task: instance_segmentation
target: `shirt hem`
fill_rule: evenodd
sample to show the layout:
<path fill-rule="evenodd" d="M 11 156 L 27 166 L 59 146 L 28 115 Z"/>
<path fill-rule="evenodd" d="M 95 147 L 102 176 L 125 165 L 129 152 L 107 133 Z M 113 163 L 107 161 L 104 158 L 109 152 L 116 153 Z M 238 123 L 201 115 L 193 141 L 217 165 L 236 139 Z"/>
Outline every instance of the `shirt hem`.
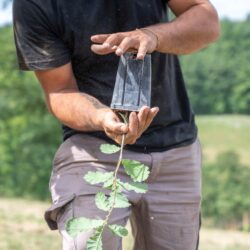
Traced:
<path fill-rule="evenodd" d="M 18 63 L 19 67 L 20 70 L 25 71 L 43 70 L 46 70 L 56 68 L 64 65 L 70 62 L 70 57 L 66 56 L 68 57 L 62 57 L 55 60 L 45 61 L 27 62 L 20 62 Z"/>
<path fill-rule="evenodd" d="M 140 153 L 147 153 L 162 152 L 181 147 L 186 146 L 188 146 L 195 142 L 195 141 L 198 137 L 198 131 L 196 125 L 195 128 L 193 132 L 191 133 L 192 135 L 184 139 L 179 141 L 175 141 L 173 144 L 160 146 L 150 146 L 144 145 L 146 146 L 138 145 L 126 145 L 123 149 L 128 150 Z M 102 132 L 89 132 L 71 131 L 73 132 L 66 135 L 65 134 L 64 141 L 71 137 L 72 136 L 78 134 L 87 134 L 93 137 L 95 137 L 103 140 L 107 142 L 112 144 L 116 144 L 115 142 L 106 136 L 105 135 L 104 137 Z"/>

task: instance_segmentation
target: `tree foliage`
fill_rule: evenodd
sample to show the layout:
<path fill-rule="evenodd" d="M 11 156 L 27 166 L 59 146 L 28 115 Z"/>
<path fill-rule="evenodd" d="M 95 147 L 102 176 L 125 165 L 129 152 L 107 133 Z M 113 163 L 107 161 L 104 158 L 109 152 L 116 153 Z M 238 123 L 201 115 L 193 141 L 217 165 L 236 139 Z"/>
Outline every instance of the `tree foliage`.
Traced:
<path fill-rule="evenodd" d="M 230 151 L 219 155 L 214 163 L 205 165 L 203 169 L 203 209 L 203 213 L 205 217 L 213 219 L 214 223 L 226 226 L 239 224 L 239 228 L 250 230 L 250 199 L 249 195 L 250 189 L 250 171 L 249 167 L 241 165 L 237 154 Z M 248 217 L 247 224 L 244 224 L 244 218 Z"/>
<path fill-rule="evenodd" d="M 229 20 L 225 20 L 221 22 L 222 30 L 221 37 L 219 41 L 200 52 L 192 55 L 182 57 L 182 64 L 192 104 L 195 112 L 199 114 L 211 114 L 234 113 L 239 113 L 250 114 L 250 82 L 249 78 L 250 66 L 249 62 L 250 54 L 250 18 L 243 22 L 234 22 Z"/>
<path fill-rule="evenodd" d="M 10 27 L 1 28 L 0 45 L 1 48 L 0 53 L 0 125 L 0 195 L 5 195 L 26 196 L 44 199 L 49 197 L 48 186 L 49 177 L 51 169 L 51 160 L 58 144 L 61 140 L 60 130 L 60 126 L 55 120 L 47 111 L 39 84 L 35 79 L 33 73 L 25 73 L 17 70 L 16 57 L 13 41 L 12 30 Z"/>

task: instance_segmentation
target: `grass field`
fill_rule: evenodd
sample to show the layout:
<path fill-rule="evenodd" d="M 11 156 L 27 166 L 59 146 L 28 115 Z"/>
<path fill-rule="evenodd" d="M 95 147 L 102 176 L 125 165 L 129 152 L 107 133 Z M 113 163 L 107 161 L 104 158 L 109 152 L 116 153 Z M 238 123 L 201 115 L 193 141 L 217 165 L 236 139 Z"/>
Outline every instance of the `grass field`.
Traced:
<path fill-rule="evenodd" d="M 215 159 L 218 154 L 225 151 L 232 150 L 236 152 L 240 157 L 241 163 L 250 166 L 250 116 L 230 115 L 222 115 L 218 116 L 197 116 L 197 122 L 199 130 L 199 133 L 203 148 L 204 158 L 205 161 L 211 161 Z"/>
<path fill-rule="evenodd" d="M 57 231 L 50 231 L 43 220 L 43 212 L 49 205 L 49 203 L 24 200 L 20 199 L 4 199 L 0 198 L 0 250 L 61 250 L 61 245 L 60 238 Z M 202 229 L 201 234 L 201 239 L 200 250 L 250 250 L 250 234 L 233 231 L 227 231 L 212 229 Z M 124 250 L 130 250 L 132 245 L 132 240 L 131 235 L 124 240 Z"/>

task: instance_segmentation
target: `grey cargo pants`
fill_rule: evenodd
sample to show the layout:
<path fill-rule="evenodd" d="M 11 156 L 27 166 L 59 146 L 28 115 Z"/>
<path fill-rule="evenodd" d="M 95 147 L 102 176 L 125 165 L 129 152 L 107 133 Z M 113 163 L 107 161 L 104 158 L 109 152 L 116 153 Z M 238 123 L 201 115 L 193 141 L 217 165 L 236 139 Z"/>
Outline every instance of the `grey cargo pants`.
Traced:
<path fill-rule="evenodd" d="M 110 223 L 125 225 L 130 217 L 134 239 L 134 250 L 196 250 L 199 233 L 199 218 L 201 195 L 201 153 L 199 141 L 197 139 L 192 145 L 177 148 L 162 152 L 144 154 L 125 150 L 123 158 L 137 160 L 151 167 L 151 172 L 147 181 L 149 190 L 146 194 L 137 194 L 133 192 L 124 192 L 132 205 L 130 208 L 115 209 L 111 218 Z M 89 171 L 113 171 L 119 154 L 107 155 L 102 154 L 99 149 L 100 145 L 106 142 L 88 135 L 79 134 L 73 136 L 64 142 L 56 153 L 53 170 L 50 182 L 50 188 L 54 204 L 45 212 L 45 218 L 52 229 L 58 228 L 63 238 L 63 250 L 85 250 L 86 241 L 93 232 L 81 233 L 73 240 L 65 230 L 65 222 L 72 217 L 104 218 L 106 213 L 96 207 L 94 198 L 96 193 L 101 190 L 101 185 L 89 185 L 82 177 Z M 103 250 L 122 250 L 121 238 L 114 236 L 109 230 L 103 232 Z M 121 166 L 118 176 L 121 180 L 128 181 L 129 179 Z"/>

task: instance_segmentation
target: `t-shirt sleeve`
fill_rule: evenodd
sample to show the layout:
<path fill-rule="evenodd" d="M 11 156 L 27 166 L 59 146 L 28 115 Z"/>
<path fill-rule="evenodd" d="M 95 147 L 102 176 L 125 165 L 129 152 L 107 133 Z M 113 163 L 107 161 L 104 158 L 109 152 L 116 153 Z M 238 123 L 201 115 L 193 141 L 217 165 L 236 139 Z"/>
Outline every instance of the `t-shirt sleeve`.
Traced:
<path fill-rule="evenodd" d="M 63 40 L 60 36 L 57 25 L 53 20 L 53 15 L 51 15 L 51 10 L 47 12 L 43 7 L 38 5 L 36 1 L 28 0 L 14 0 L 13 5 L 13 21 L 14 35 L 18 62 L 20 70 L 43 70 L 58 67 L 70 62 L 70 51 Z"/>

